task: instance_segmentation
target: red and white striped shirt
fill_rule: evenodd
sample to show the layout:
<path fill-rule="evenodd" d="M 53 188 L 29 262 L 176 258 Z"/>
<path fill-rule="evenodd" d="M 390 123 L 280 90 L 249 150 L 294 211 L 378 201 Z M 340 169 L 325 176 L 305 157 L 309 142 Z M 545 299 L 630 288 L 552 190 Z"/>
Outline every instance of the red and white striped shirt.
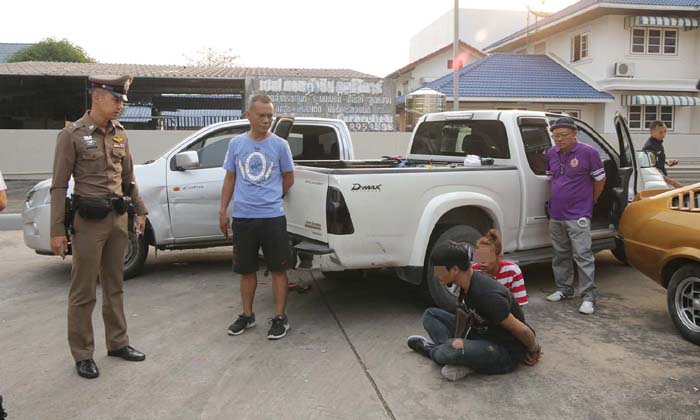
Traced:
<path fill-rule="evenodd" d="M 495 278 L 500 283 L 507 289 L 510 290 L 517 301 L 521 306 L 528 303 L 528 299 L 525 287 L 523 275 L 518 265 L 509 261 L 501 260 L 499 262 L 499 271 Z M 481 270 L 480 264 L 474 263 L 471 269 Z"/>

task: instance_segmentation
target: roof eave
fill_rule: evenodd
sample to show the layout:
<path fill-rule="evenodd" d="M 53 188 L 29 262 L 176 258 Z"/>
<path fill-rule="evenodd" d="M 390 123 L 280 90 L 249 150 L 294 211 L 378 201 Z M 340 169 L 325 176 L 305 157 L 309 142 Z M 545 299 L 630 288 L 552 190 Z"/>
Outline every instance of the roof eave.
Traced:
<path fill-rule="evenodd" d="M 460 97 L 459 102 L 500 102 L 541 103 L 606 103 L 614 101 L 614 97 L 604 98 L 561 98 L 539 97 Z M 452 101 L 454 97 L 448 96 L 446 101 Z"/>
<path fill-rule="evenodd" d="M 384 77 L 386 79 L 396 78 L 413 70 L 420 64 L 440 54 L 449 50 L 449 48 L 453 47 L 454 43 L 451 43 L 422 57 L 395 71 Z M 470 50 L 473 52 L 482 56 L 481 58 L 485 57 L 487 54 L 483 51 L 469 44 L 464 41 L 460 40 L 460 49 Z"/>
<path fill-rule="evenodd" d="M 500 40 L 484 48 L 483 51 L 487 53 L 497 52 L 526 37 L 529 35 L 532 36 L 537 32 L 552 28 L 598 9 L 605 9 L 608 11 L 607 15 L 616 10 L 649 10 L 676 11 L 697 12 L 700 7 L 688 6 L 663 6 L 651 5 L 629 4 L 605 3 L 595 3 L 588 7 L 539 27 L 536 27 L 534 24 L 530 26 L 530 30 L 512 39 L 504 38 L 508 41 Z M 523 29 L 515 33 L 525 30 Z"/>

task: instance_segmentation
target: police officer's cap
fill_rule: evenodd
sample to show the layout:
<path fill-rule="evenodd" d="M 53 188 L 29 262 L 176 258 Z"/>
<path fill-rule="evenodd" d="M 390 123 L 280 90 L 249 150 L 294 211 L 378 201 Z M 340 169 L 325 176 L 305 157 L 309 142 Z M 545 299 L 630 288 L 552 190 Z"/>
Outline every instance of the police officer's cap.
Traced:
<path fill-rule="evenodd" d="M 557 119 L 550 127 L 550 131 L 554 131 L 555 129 L 562 128 L 566 128 L 572 130 L 577 130 L 577 127 L 574 120 L 570 117 L 564 117 Z"/>
<path fill-rule="evenodd" d="M 89 80 L 92 84 L 93 89 L 97 88 L 105 90 L 109 92 L 118 98 L 125 102 L 128 101 L 127 94 L 131 83 L 133 79 L 133 77 L 129 75 L 120 76 L 116 75 L 94 75 L 89 77 Z"/>

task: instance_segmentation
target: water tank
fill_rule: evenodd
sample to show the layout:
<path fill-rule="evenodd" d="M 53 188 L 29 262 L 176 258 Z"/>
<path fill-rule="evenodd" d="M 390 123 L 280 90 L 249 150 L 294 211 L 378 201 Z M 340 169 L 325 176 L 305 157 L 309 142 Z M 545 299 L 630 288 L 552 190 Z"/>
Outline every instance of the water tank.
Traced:
<path fill-rule="evenodd" d="M 405 101 L 405 116 L 406 130 L 411 131 L 415 126 L 418 119 L 425 114 L 429 113 L 442 112 L 446 111 L 446 95 L 434 90 L 427 88 L 422 88 L 407 95 Z"/>

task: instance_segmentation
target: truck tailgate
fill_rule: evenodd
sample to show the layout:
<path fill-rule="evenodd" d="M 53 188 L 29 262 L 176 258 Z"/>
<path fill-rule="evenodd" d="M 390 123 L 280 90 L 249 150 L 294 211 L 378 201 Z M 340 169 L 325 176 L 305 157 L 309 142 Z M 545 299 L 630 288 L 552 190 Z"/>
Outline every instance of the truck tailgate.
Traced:
<path fill-rule="evenodd" d="M 287 232 L 322 242 L 327 243 L 328 239 L 327 231 L 326 210 L 327 192 L 329 175 L 322 169 L 317 171 L 313 168 L 297 166 L 294 172 L 295 180 L 294 184 L 285 197 L 285 208 L 287 216 Z"/>

